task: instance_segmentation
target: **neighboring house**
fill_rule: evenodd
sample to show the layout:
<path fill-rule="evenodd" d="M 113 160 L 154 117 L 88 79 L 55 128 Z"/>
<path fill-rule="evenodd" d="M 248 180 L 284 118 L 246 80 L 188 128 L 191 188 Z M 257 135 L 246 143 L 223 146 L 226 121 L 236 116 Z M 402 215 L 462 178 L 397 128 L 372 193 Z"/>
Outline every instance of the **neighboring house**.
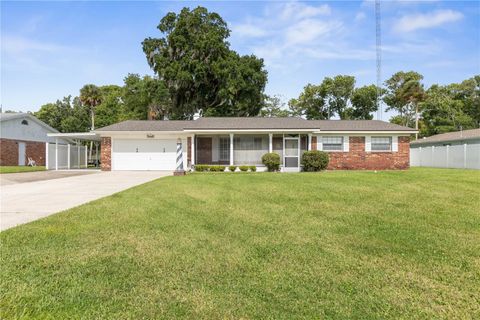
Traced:
<path fill-rule="evenodd" d="M 473 130 L 458 131 L 435 135 L 414 141 L 410 143 L 411 153 L 411 166 L 418 166 L 452 168 L 480 169 L 480 129 L 471 129 Z"/>
<path fill-rule="evenodd" d="M 478 129 L 474 129 L 461 131 L 451 132 L 440 134 L 435 135 L 421 139 L 415 140 L 410 143 L 411 148 L 427 147 L 432 146 L 439 146 L 471 144 L 480 144 L 480 128 Z"/>
<path fill-rule="evenodd" d="M 24 113 L 0 113 L 0 165 L 7 166 L 22 166 L 28 164 L 28 158 L 34 159 L 37 165 L 45 165 L 46 149 L 46 142 L 55 142 L 55 138 L 47 137 L 47 133 L 57 133 L 58 131 L 36 118 L 32 115 Z M 62 140 L 61 143 L 67 143 Z"/>
<path fill-rule="evenodd" d="M 176 170 L 176 153 L 177 143 L 181 142 L 183 149 L 183 164 L 186 169 L 196 164 L 251 165 L 262 167 L 261 155 L 270 152 L 277 152 L 281 159 L 282 171 L 297 171 L 301 169 L 300 162 L 302 153 L 307 150 L 322 150 L 328 152 L 330 156 L 329 169 L 368 169 L 372 170 L 395 169 L 405 169 L 409 167 L 409 148 L 410 134 L 417 132 L 413 129 L 381 121 L 371 120 L 306 120 L 299 118 L 221 118 L 207 117 L 189 121 L 126 121 L 95 130 L 101 138 L 101 170 Z"/>

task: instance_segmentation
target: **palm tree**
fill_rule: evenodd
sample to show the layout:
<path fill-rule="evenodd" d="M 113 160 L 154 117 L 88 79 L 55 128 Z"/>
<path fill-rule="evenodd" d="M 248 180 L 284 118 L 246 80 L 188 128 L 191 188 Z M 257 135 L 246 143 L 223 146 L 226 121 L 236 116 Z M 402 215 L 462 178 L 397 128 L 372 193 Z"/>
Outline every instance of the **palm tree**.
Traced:
<path fill-rule="evenodd" d="M 95 85 L 91 84 L 88 84 L 83 86 L 80 90 L 80 100 L 83 105 L 88 107 L 90 112 L 91 118 L 91 130 L 95 129 L 94 121 L 95 113 L 95 109 L 101 102 L 101 93 L 99 88 Z M 93 141 L 91 141 L 90 146 L 89 157 L 92 158 Z"/>

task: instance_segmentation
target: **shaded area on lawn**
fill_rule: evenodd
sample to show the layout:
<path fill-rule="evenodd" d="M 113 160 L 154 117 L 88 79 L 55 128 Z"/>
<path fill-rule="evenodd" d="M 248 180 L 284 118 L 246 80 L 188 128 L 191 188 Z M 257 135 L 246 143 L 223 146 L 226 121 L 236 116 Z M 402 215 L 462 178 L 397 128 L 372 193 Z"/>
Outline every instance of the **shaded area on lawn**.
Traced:
<path fill-rule="evenodd" d="M 5 318 L 107 318 L 111 319 L 168 318 L 400 318 L 474 318 L 479 316 L 480 290 L 480 171 L 429 169 L 413 169 L 408 171 L 364 172 L 359 171 L 291 174 L 195 174 L 161 179 L 20 227 L 0 233 L 1 254 L 0 317 Z"/>

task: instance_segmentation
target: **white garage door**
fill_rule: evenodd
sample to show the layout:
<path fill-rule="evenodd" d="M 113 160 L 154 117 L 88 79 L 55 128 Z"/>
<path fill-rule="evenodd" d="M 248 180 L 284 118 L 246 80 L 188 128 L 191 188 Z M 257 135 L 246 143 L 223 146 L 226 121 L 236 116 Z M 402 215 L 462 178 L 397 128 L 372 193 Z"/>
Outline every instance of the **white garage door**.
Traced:
<path fill-rule="evenodd" d="M 176 162 L 176 140 L 163 140 L 157 139 L 145 140 L 118 140 L 114 139 L 112 149 L 112 162 L 113 170 L 175 170 Z"/>

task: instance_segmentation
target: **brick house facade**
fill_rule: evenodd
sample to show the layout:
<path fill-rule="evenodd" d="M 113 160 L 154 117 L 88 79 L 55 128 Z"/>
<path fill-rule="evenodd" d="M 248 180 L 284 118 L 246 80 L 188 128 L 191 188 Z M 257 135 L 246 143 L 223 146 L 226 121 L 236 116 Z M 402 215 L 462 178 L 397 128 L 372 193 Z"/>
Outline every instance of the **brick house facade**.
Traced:
<path fill-rule="evenodd" d="M 101 170 L 104 171 L 110 171 L 111 169 L 111 138 L 109 137 L 102 137 L 101 144 Z"/>
<path fill-rule="evenodd" d="M 329 152 L 329 170 L 338 170 L 336 169 L 347 170 L 351 169 L 354 170 L 382 170 L 405 169 L 409 168 L 409 136 L 402 136 L 398 137 L 398 152 L 367 152 L 365 146 L 365 136 L 349 136 L 349 152 Z M 314 144 L 312 143 L 312 150 L 314 145 L 316 150 L 316 139 Z"/>
<path fill-rule="evenodd" d="M 25 143 L 25 164 L 29 163 L 28 162 L 28 158 L 32 158 L 38 166 L 45 166 L 46 158 L 45 160 L 46 155 L 45 151 L 46 145 L 44 142 L 33 141 L 17 140 L 1 138 L 0 141 L 0 165 L 5 166 L 15 166 L 19 165 L 19 145 L 18 147 L 19 142 Z"/>

